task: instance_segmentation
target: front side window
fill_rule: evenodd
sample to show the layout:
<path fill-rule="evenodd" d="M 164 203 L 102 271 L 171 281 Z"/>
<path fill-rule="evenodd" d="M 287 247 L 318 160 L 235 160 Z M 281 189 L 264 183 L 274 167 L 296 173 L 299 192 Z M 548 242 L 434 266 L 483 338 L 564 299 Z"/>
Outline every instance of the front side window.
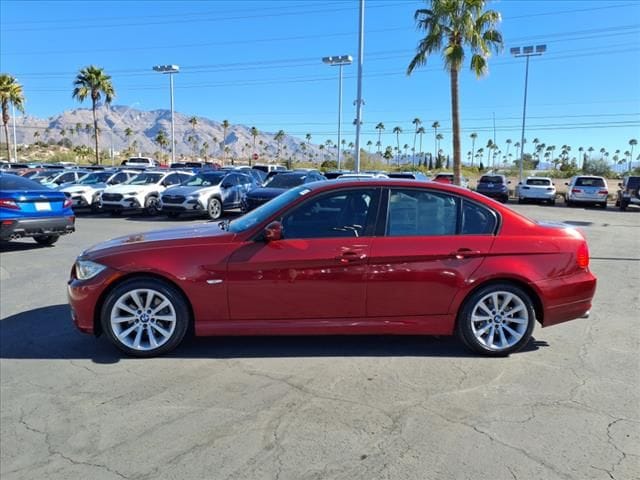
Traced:
<path fill-rule="evenodd" d="M 400 189 L 391 189 L 389 197 L 386 232 L 386 236 L 419 236 L 456 235 L 457 225 L 458 197 L 422 190 Z"/>
<path fill-rule="evenodd" d="M 142 173 L 137 175 L 127 182 L 127 184 L 132 185 L 143 185 L 154 184 L 158 183 L 161 179 L 163 174 L 159 173 Z"/>
<path fill-rule="evenodd" d="M 284 239 L 349 237 L 372 236 L 377 209 L 377 189 L 358 189 L 356 190 L 347 190 L 321 195 L 306 202 L 285 215 L 282 220 Z"/>

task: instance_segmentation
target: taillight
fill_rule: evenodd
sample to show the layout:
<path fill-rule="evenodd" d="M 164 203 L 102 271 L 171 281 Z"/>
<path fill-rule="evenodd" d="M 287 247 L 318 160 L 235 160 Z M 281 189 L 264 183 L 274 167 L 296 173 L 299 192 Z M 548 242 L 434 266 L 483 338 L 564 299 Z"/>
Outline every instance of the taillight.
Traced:
<path fill-rule="evenodd" d="M 579 247 L 577 253 L 577 262 L 579 267 L 585 269 L 589 266 L 589 251 L 588 246 L 586 242 L 582 242 Z"/>
<path fill-rule="evenodd" d="M 2 208 L 14 210 L 20 210 L 20 206 L 13 200 L 9 199 L 0 199 L 0 208 Z"/>
<path fill-rule="evenodd" d="M 583 191 L 580 189 L 572 189 L 571 193 L 580 193 Z"/>
<path fill-rule="evenodd" d="M 600 190 L 599 189 L 598 194 L 603 194 L 608 195 L 608 191 L 606 190 Z"/>
<path fill-rule="evenodd" d="M 69 208 L 71 207 L 73 203 L 71 199 L 68 198 L 64 200 L 63 208 Z"/>

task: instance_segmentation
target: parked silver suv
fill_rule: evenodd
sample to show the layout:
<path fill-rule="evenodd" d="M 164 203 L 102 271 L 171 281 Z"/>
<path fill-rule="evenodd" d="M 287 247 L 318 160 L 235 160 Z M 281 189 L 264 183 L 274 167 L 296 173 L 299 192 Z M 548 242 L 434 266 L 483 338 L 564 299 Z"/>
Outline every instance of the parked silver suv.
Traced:
<path fill-rule="evenodd" d="M 564 184 L 568 186 L 566 197 L 566 205 L 570 207 L 580 204 L 587 204 L 596 205 L 606 209 L 607 205 L 608 189 L 606 181 L 603 177 L 593 176 L 575 176 L 567 183 Z"/>

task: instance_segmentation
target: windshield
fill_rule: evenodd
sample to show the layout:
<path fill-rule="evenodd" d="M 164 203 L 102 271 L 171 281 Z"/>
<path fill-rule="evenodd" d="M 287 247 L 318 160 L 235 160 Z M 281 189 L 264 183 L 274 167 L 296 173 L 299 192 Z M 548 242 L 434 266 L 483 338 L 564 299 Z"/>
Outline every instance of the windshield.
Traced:
<path fill-rule="evenodd" d="M 575 187 L 605 187 L 605 184 L 603 178 L 593 177 L 580 177 L 576 180 Z"/>
<path fill-rule="evenodd" d="M 181 185 L 186 186 L 195 186 L 202 187 L 218 185 L 222 180 L 226 174 L 222 173 L 207 173 L 205 174 L 199 174 L 190 178 Z"/>
<path fill-rule="evenodd" d="M 551 181 L 548 179 L 527 179 L 526 181 L 526 185 L 537 186 L 547 186 L 551 185 Z"/>
<path fill-rule="evenodd" d="M 162 173 L 141 173 L 125 183 L 131 185 L 139 185 L 154 184 L 159 182 L 163 175 Z"/>
<path fill-rule="evenodd" d="M 310 192 L 308 187 L 302 185 L 287 191 L 246 214 L 230 222 L 228 228 L 232 233 L 238 233 L 253 227 L 265 221 L 283 207 L 297 198 Z"/>
<path fill-rule="evenodd" d="M 297 186 L 301 185 L 304 181 L 306 177 L 305 175 L 295 175 L 279 174 L 274 176 L 270 179 L 266 181 L 264 187 L 275 188 L 279 188 L 288 189 Z"/>
<path fill-rule="evenodd" d="M 114 174 L 107 172 L 100 172 L 98 173 L 91 173 L 86 175 L 77 183 L 81 185 L 91 185 L 105 182 Z"/>

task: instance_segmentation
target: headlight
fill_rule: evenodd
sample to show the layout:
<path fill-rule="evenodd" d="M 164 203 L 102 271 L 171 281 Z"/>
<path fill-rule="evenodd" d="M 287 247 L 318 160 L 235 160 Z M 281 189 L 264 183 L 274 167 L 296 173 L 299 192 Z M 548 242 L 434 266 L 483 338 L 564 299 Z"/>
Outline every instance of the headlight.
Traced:
<path fill-rule="evenodd" d="M 73 193 L 78 194 L 80 194 L 81 195 L 86 193 L 86 191 L 84 190 L 80 190 Z"/>
<path fill-rule="evenodd" d="M 138 192 L 134 192 L 136 191 L 132 192 L 129 192 L 124 195 L 130 196 L 134 196 L 137 195 Z"/>
<path fill-rule="evenodd" d="M 191 195 L 187 196 L 187 199 L 190 200 L 197 200 L 199 199 L 199 195 L 195 194 L 193 195 Z"/>
<path fill-rule="evenodd" d="M 79 280 L 86 280 L 94 277 L 104 270 L 106 266 L 87 260 L 76 260 L 76 275 Z"/>

